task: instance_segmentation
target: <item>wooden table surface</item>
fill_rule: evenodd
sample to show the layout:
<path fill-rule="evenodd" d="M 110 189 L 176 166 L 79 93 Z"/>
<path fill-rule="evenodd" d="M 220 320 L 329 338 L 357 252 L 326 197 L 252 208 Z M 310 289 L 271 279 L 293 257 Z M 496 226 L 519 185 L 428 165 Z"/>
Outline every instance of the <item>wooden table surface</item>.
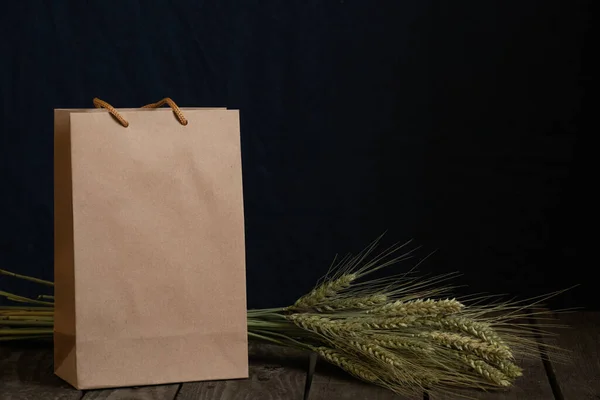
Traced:
<path fill-rule="evenodd" d="M 162 400 L 250 400 L 254 399 L 275 400 L 351 400 L 408 400 L 382 388 L 366 384 L 352 378 L 310 354 L 275 346 L 252 344 L 250 348 L 250 378 L 240 380 L 201 382 L 132 388 L 80 391 L 73 389 L 53 374 L 52 361 L 52 348 L 47 344 L 13 343 L 0 345 L 0 400 L 122 400 L 129 399 Z M 559 321 L 571 327 L 560 331 L 560 336 L 540 345 L 557 345 L 570 351 L 570 360 L 566 362 L 556 360 L 537 358 L 520 361 L 526 372 L 517 382 L 517 386 L 508 390 L 491 393 L 468 391 L 462 393 L 469 398 L 497 400 L 575 400 L 600 399 L 600 313 L 590 312 L 579 312 L 559 315 Z M 455 395 L 437 395 L 433 393 L 425 393 L 413 399 L 446 400 L 462 398 Z"/>

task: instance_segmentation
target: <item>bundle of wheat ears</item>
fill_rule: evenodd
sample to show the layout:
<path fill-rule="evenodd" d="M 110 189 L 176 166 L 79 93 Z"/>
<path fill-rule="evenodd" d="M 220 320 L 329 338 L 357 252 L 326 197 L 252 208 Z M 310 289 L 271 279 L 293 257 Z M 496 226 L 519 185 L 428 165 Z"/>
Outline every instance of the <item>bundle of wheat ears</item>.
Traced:
<path fill-rule="evenodd" d="M 510 387 L 523 372 L 515 361 L 540 355 L 535 337 L 541 333 L 539 326 L 527 322 L 533 314 L 530 307 L 540 302 L 537 298 L 526 303 L 493 302 L 491 297 L 479 296 L 458 300 L 449 296 L 452 288 L 442 285 L 451 275 L 432 278 L 414 277 L 414 269 L 399 275 L 375 278 L 370 274 L 413 257 L 413 250 L 396 256 L 403 246 L 394 246 L 372 257 L 377 241 L 355 256 L 348 256 L 333 264 L 329 272 L 314 289 L 290 306 L 282 308 L 247 310 L 249 338 L 297 348 L 317 353 L 324 359 L 362 380 L 379 385 L 401 394 L 421 393 L 425 390 L 450 392 L 455 389 L 474 388 L 487 390 Z M 45 295 L 32 299 L 1 291 L 0 295 L 25 305 L 0 307 L 0 341 L 28 339 L 44 339 L 52 336 L 53 314 L 53 296 Z M 0 270 L 0 274 L 51 286 L 52 282 Z M 544 320 L 544 312 L 537 311 L 535 319 Z"/>

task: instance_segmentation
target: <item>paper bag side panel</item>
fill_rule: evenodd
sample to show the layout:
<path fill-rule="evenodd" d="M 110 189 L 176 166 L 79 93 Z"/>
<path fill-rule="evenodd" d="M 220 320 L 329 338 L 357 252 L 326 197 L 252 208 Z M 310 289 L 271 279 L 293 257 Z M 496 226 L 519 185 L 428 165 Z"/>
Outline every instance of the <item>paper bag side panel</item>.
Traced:
<path fill-rule="evenodd" d="M 54 258 L 55 305 L 54 328 L 54 372 L 63 379 L 75 386 L 77 382 L 77 378 L 75 342 L 75 292 L 73 224 L 70 125 L 70 116 L 68 111 L 55 110 L 54 117 Z"/>
<path fill-rule="evenodd" d="M 189 125 L 182 126 L 171 112 L 121 112 L 130 125 L 125 129 L 107 113 L 71 113 L 73 189 L 73 218 L 75 241 L 78 381 L 82 388 L 148 384 L 174 381 L 237 378 L 248 376 L 244 230 L 239 123 L 238 111 L 218 110 L 185 110 Z"/>

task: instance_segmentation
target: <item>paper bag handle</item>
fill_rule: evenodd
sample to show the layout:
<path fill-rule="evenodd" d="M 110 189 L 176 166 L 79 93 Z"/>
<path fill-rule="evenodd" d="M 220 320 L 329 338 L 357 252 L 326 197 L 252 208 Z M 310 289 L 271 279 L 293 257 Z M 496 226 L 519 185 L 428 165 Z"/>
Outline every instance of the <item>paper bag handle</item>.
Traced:
<path fill-rule="evenodd" d="M 94 97 L 93 102 L 93 103 L 96 108 L 105 108 L 111 115 L 117 119 L 117 120 L 122 126 L 127 127 L 129 126 L 129 123 L 119 114 L 117 110 L 108 103 L 100 99 Z"/>
<path fill-rule="evenodd" d="M 175 114 L 180 123 L 184 126 L 188 124 L 187 120 L 180 109 L 172 99 L 168 98 L 164 98 L 158 102 L 146 105 L 141 108 L 158 108 L 165 104 L 169 105 Z M 108 103 L 98 98 L 94 98 L 93 103 L 96 108 L 104 108 L 114 117 L 115 117 L 120 124 L 125 127 L 129 127 L 129 122 L 125 120 L 115 108 Z"/>
<path fill-rule="evenodd" d="M 142 106 L 142 108 L 158 108 L 164 105 L 164 104 L 168 104 L 171 108 L 175 114 L 180 123 L 184 126 L 188 124 L 187 120 L 180 109 L 172 99 L 167 97 L 155 103 L 153 103 Z"/>

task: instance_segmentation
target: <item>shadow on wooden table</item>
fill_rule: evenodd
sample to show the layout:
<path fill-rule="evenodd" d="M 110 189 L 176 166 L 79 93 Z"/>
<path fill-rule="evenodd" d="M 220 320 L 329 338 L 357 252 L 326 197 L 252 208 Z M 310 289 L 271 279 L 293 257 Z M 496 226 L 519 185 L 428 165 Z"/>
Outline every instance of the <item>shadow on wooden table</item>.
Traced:
<path fill-rule="evenodd" d="M 63 400 L 75 400 L 81 398 L 81 392 L 73 388 L 54 374 L 53 369 L 53 353 L 51 340 L 45 342 L 3 343 L 0 349 L 0 399 L 7 393 L 13 395 L 9 398 L 28 399 L 50 399 L 59 398 Z"/>

